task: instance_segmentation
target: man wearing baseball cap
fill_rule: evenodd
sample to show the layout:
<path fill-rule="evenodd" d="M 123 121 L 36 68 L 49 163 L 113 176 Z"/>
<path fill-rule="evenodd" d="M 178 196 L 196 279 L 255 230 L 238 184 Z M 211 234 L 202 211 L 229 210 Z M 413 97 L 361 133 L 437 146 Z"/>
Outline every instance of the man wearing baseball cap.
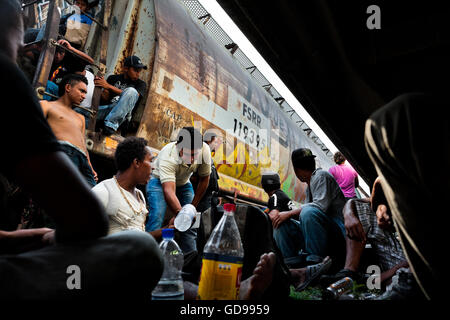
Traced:
<path fill-rule="evenodd" d="M 132 112 L 140 98 L 145 95 L 146 89 L 146 83 L 139 78 L 142 69 L 147 69 L 139 57 L 133 55 L 126 58 L 124 61 L 123 73 L 118 75 L 111 75 L 106 80 L 102 77 L 96 77 L 94 85 L 103 87 L 101 105 L 98 110 L 97 121 L 103 121 L 103 134 L 110 135 L 116 132 L 125 119 L 131 121 Z"/>
<path fill-rule="evenodd" d="M 316 168 L 315 155 L 313 155 L 310 149 L 304 148 L 293 150 L 291 158 L 295 174 L 300 181 L 307 184 L 306 193 L 306 203 L 301 206 L 298 210 L 300 215 L 297 224 L 297 230 L 288 229 L 284 230 L 291 239 L 296 239 L 297 249 L 301 251 L 299 255 L 309 265 L 321 262 L 327 256 L 331 257 L 333 269 L 341 269 L 345 260 L 345 230 L 342 211 L 345 204 L 345 198 L 339 186 L 333 176 L 327 171 L 320 168 Z M 321 271 L 313 272 L 307 278 L 305 282 L 309 282 L 320 275 Z M 281 229 L 288 224 L 281 224 L 279 228 Z M 307 286 L 303 285 L 298 287 L 304 288 Z M 294 260 L 297 257 L 290 257 Z M 298 245 L 300 239 L 300 245 Z"/>

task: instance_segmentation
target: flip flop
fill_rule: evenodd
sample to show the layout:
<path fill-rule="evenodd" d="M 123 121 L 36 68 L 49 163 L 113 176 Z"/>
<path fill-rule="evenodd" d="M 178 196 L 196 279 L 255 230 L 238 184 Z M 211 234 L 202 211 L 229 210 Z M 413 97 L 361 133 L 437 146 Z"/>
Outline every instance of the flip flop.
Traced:
<path fill-rule="evenodd" d="M 312 281 L 316 279 L 330 268 L 332 263 L 332 259 L 330 257 L 326 257 L 322 262 L 314 265 L 307 266 L 306 269 L 306 277 L 304 282 L 297 286 L 295 290 L 298 292 L 304 290 Z"/>

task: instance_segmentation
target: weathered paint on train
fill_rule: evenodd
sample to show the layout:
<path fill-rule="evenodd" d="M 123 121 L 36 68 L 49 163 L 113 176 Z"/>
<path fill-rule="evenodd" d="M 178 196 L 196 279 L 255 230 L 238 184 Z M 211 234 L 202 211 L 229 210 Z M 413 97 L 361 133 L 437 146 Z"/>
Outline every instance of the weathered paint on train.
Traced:
<path fill-rule="evenodd" d="M 238 63 L 230 53 L 216 42 L 202 24 L 196 22 L 181 3 L 176 0 L 133 0 L 128 2 L 114 1 L 110 26 L 107 67 L 110 73 L 119 72 L 124 58 L 131 54 L 138 55 L 150 68 L 142 73 L 142 79 L 148 83 L 148 94 L 139 106 L 135 118 L 139 119 L 139 126 L 136 135 L 147 139 L 156 152 L 169 142 L 174 133 L 183 126 L 194 125 L 204 132 L 213 128 L 222 134 L 224 144 L 215 152 L 214 159 L 220 176 L 219 185 L 221 189 L 260 201 L 267 201 L 267 196 L 260 186 L 261 173 L 274 170 L 280 174 L 283 189 L 290 197 L 299 202 L 303 200 L 305 184 L 296 179 L 290 160 L 290 152 L 297 147 L 308 147 L 316 154 L 318 165 L 327 170 L 333 163 L 317 145 L 312 142 L 296 124 L 287 117 L 278 104 Z M 95 142 L 91 151 L 111 156 L 118 142 L 110 138 L 103 138 Z M 93 53 L 97 49 L 92 29 L 88 45 Z"/>

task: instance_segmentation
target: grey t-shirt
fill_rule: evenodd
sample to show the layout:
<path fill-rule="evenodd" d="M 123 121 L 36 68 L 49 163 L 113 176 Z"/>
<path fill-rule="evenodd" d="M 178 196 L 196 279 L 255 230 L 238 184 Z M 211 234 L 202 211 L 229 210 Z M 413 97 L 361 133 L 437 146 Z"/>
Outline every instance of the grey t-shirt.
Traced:
<path fill-rule="evenodd" d="M 340 187 L 333 176 L 327 171 L 317 168 L 313 173 L 311 177 L 310 184 L 306 191 L 306 204 L 302 206 L 314 206 L 330 216 L 344 217 L 342 211 L 345 204 L 345 198 Z"/>

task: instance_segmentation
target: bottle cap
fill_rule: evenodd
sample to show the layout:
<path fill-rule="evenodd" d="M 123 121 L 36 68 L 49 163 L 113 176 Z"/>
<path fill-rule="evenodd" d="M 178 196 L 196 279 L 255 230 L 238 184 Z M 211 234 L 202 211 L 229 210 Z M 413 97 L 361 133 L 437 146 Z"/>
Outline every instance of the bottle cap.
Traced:
<path fill-rule="evenodd" d="M 165 228 L 167 229 L 162 229 L 162 235 L 163 239 L 168 239 L 168 238 L 172 239 L 174 236 L 174 229 L 170 228 Z"/>
<path fill-rule="evenodd" d="M 223 205 L 224 211 L 233 212 L 235 211 L 236 205 L 231 203 L 227 203 Z"/>

